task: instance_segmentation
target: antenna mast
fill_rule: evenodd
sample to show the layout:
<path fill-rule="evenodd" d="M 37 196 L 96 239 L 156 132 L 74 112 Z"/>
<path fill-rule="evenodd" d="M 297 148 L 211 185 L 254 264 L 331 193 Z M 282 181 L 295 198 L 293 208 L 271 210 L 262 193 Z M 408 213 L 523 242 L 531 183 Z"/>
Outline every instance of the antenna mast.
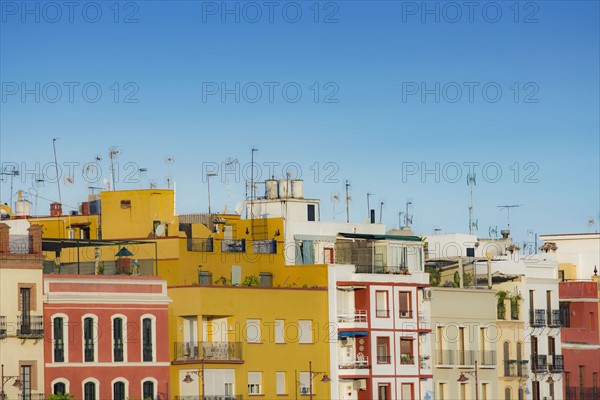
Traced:
<path fill-rule="evenodd" d="M 350 184 L 348 180 L 347 179 L 345 184 L 346 196 L 346 213 L 347 221 L 345 222 L 349 223 L 349 199 L 350 201 L 349 190 Z"/>
<path fill-rule="evenodd" d="M 251 177 L 250 198 L 250 218 L 253 219 L 254 217 L 253 202 L 255 193 L 254 192 L 254 153 L 259 150 L 256 148 L 252 148 L 251 151 Z"/>
<path fill-rule="evenodd" d="M 523 206 L 523 204 L 518 204 L 520 205 L 501 205 L 497 206 L 498 208 L 507 210 L 507 228 L 510 232 L 510 209 L 513 208 L 517 208 Z"/>
<path fill-rule="evenodd" d="M 476 184 L 475 174 L 473 173 L 471 176 L 470 172 L 467 176 L 467 183 L 469 187 L 470 193 L 470 201 L 468 209 L 469 211 L 469 235 L 473 235 L 475 230 L 478 228 L 477 223 L 474 219 L 473 192 L 473 188 Z"/>
<path fill-rule="evenodd" d="M 56 174 L 57 184 L 59 199 L 59 203 L 63 204 L 62 203 L 62 201 L 60 189 L 60 179 L 58 169 L 57 157 L 56 153 L 56 149 L 55 142 L 60 138 L 53 138 L 53 148 L 55 164 L 55 170 Z"/>
<path fill-rule="evenodd" d="M 171 169 L 171 165 L 175 163 L 175 159 L 174 156 L 168 156 L 166 157 L 165 158 L 165 163 L 167 167 L 167 188 L 170 189 L 170 185 L 172 180 Z"/>
<path fill-rule="evenodd" d="M 113 148 L 109 149 L 110 170 L 110 173 L 112 185 L 111 190 L 114 191 L 116 190 L 115 179 L 114 166 L 113 161 L 114 157 L 121 153 L 120 152 L 120 151 L 113 147 Z"/>

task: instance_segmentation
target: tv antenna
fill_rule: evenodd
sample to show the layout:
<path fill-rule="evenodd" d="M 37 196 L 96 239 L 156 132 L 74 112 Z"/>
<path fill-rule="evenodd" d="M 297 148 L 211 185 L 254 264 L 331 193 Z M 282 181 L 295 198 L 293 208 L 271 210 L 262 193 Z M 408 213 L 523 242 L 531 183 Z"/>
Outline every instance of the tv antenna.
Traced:
<path fill-rule="evenodd" d="M 381 225 L 382 221 L 382 214 L 384 202 L 382 200 L 380 203 L 380 215 L 379 222 Z"/>
<path fill-rule="evenodd" d="M 332 203 L 332 209 L 333 207 L 332 213 L 332 217 L 335 222 L 336 213 L 335 210 L 335 204 L 336 200 L 338 203 L 340 200 L 340 194 L 338 193 L 331 193 L 330 195 L 330 199 Z"/>
<path fill-rule="evenodd" d="M 398 212 L 399 224 L 398 228 L 401 229 L 402 229 L 402 215 L 406 212 L 402 211 L 400 211 Z"/>
<path fill-rule="evenodd" d="M 175 162 L 175 160 L 174 156 L 169 156 L 165 157 L 164 161 L 167 167 L 167 188 L 170 189 L 170 185 L 172 180 L 171 169 L 171 164 L 172 166 Z"/>
<path fill-rule="evenodd" d="M 510 209 L 513 208 L 517 208 L 523 206 L 523 204 L 520 204 L 516 205 L 501 205 L 497 206 L 498 208 L 507 210 L 507 228 L 510 232 Z"/>
<path fill-rule="evenodd" d="M 5 170 L 1 172 L 1 175 L 10 176 L 10 198 L 11 210 L 14 205 L 13 204 L 13 180 L 15 176 L 19 176 L 20 174 L 16 167 L 12 166 L 12 167 L 9 171 L 6 167 Z"/>
<path fill-rule="evenodd" d="M 594 230 L 596 223 L 595 219 L 592 217 L 588 217 L 587 221 L 588 229 L 588 230 L 591 234 Z"/>
<path fill-rule="evenodd" d="M 490 226 L 488 230 L 488 233 L 491 239 L 492 237 L 497 238 L 498 234 L 498 227 L 496 226 L 494 227 Z"/>
<path fill-rule="evenodd" d="M 55 165 L 56 179 L 58 191 L 59 199 L 59 203 L 63 204 L 62 203 L 62 201 L 60 189 L 60 179 L 59 175 L 57 158 L 56 149 L 56 141 L 60 139 L 61 138 L 53 138 L 53 149 Z"/>
<path fill-rule="evenodd" d="M 149 170 L 146 168 L 138 168 L 138 173 L 139 185 L 140 191 L 142 188 L 142 175 L 146 173 Z"/>
<path fill-rule="evenodd" d="M 38 216 L 38 201 L 39 187 L 44 185 L 44 181 L 43 177 L 39 176 L 33 181 L 33 185 L 34 183 L 36 193 L 35 198 L 35 206 L 34 211 L 35 209 L 35 215 Z"/>
<path fill-rule="evenodd" d="M 258 151 L 258 149 L 253 147 L 252 149 L 251 147 L 251 176 L 250 197 L 250 218 L 253 219 L 254 217 L 253 201 L 255 198 L 255 194 L 254 173 L 254 153 Z M 288 189 L 287 188 L 289 194 L 289 187 Z"/>
<path fill-rule="evenodd" d="M 470 196 L 470 201 L 468 209 L 469 213 L 469 235 L 473 235 L 478 228 L 477 222 L 474 218 L 473 192 L 473 188 L 476 184 L 476 180 L 475 173 L 472 174 L 468 173 L 467 176 L 467 185 L 469 186 Z"/>
<path fill-rule="evenodd" d="M 110 148 L 109 149 L 110 171 L 110 182 L 112 183 L 112 187 L 109 189 L 113 191 L 116 190 L 115 178 L 114 163 L 114 158 L 120 154 L 120 151 L 114 146 Z"/>
<path fill-rule="evenodd" d="M 349 181 L 350 180 L 346 180 L 345 184 L 345 188 L 346 212 L 346 222 L 349 223 L 349 202 L 351 201 L 351 197 L 349 194 L 349 189 L 351 185 Z"/>
<path fill-rule="evenodd" d="M 370 218 L 371 213 L 370 206 L 370 197 L 376 194 L 369 192 L 368 191 L 366 195 L 367 199 L 368 215 L 368 219 L 370 223 Z"/>
<path fill-rule="evenodd" d="M 410 224 L 412 224 L 412 220 L 413 216 L 411 215 L 409 215 L 409 206 L 413 204 L 413 201 L 411 200 L 407 200 L 405 206 L 406 206 L 405 217 L 405 225 L 406 227 L 410 227 Z"/>
<path fill-rule="evenodd" d="M 228 200 L 227 202 L 228 208 L 231 204 L 231 184 L 229 179 L 228 172 L 230 172 L 235 171 L 237 163 L 238 165 L 239 163 L 237 159 L 235 159 L 227 158 L 227 159 L 224 166 L 225 174 L 224 174 L 227 185 L 227 196 Z"/>

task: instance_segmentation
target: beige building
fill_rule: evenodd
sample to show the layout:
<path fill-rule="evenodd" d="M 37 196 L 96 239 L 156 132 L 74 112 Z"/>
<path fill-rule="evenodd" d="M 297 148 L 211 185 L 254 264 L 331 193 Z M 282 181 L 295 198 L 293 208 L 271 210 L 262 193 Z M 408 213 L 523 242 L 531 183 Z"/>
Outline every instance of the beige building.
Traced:
<path fill-rule="evenodd" d="M 0 224 L 0 359 L 3 366 L 4 377 L 3 388 L 7 399 L 19 399 L 44 400 L 44 340 L 42 285 L 42 269 L 41 230 L 39 225 L 30 226 L 27 220 L 15 220 Z"/>
<path fill-rule="evenodd" d="M 461 400 L 476 399 L 476 389 L 481 400 L 489 400 L 497 398 L 497 374 L 496 339 L 498 332 L 496 325 L 496 317 L 495 292 L 482 287 L 475 289 L 443 287 L 431 287 L 431 318 L 434 337 L 433 344 L 432 358 L 434 385 L 434 400 Z M 462 373 L 467 380 L 458 381 Z"/>

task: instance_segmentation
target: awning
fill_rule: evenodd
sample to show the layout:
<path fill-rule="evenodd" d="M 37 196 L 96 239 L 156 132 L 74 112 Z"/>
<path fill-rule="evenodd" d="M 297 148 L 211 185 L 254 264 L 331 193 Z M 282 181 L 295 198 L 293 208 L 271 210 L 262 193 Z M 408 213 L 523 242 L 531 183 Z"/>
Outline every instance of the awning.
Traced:
<path fill-rule="evenodd" d="M 337 286 L 337 290 L 344 291 L 351 291 L 360 289 L 364 289 L 367 287 L 363 285 L 353 285 L 351 286 Z"/>
<path fill-rule="evenodd" d="M 337 333 L 339 337 L 363 337 L 368 336 L 368 333 L 367 332 L 357 331 L 341 331 Z"/>

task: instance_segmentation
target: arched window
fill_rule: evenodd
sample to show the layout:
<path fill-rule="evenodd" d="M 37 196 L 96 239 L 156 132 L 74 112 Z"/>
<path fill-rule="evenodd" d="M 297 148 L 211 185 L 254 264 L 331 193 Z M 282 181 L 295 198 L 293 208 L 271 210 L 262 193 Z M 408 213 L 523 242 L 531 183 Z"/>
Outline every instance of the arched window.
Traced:
<path fill-rule="evenodd" d="M 520 388 L 518 391 L 518 400 L 525 400 L 524 391 L 524 390 Z"/>
<path fill-rule="evenodd" d="M 64 319 L 61 317 L 54 317 L 53 320 L 53 334 L 54 344 L 53 348 L 54 362 L 65 362 L 64 354 L 65 356 L 64 347 Z"/>
<path fill-rule="evenodd" d="M 84 400 L 96 400 L 96 384 L 93 382 L 88 382 L 84 384 Z"/>
<path fill-rule="evenodd" d="M 113 321 L 113 353 L 115 362 L 120 362 L 124 361 L 124 357 L 123 334 L 123 318 L 115 318 Z"/>
<path fill-rule="evenodd" d="M 58 382 L 53 385 L 53 394 L 63 394 L 67 393 L 66 386 L 67 385 L 63 382 Z"/>
<path fill-rule="evenodd" d="M 142 323 L 142 338 L 143 362 L 151 362 L 154 360 L 153 351 L 153 322 L 151 318 L 143 318 Z"/>
<path fill-rule="evenodd" d="M 520 377 L 524 376 L 525 372 L 522 367 L 522 344 L 521 342 L 517 342 L 517 375 Z"/>
<path fill-rule="evenodd" d="M 511 390 L 508 386 L 506 389 L 505 387 L 505 400 L 511 400 Z"/>
<path fill-rule="evenodd" d="M 503 345 L 504 368 L 504 376 L 511 376 L 510 372 L 510 362 L 509 364 L 510 358 L 510 345 L 508 341 L 505 341 Z"/>
<path fill-rule="evenodd" d="M 94 362 L 95 360 L 94 325 L 94 319 L 91 317 L 86 317 L 83 321 L 83 328 L 84 350 L 84 362 Z"/>
<path fill-rule="evenodd" d="M 155 397 L 155 387 L 154 382 L 150 381 L 144 381 L 143 384 L 143 399 L 148 399 L 146 398 L 154 399 Z"/>
<path fill-rule="evenodd" d="M 119 382 L 115 382 L 113 385 L 113 400 L 125 400 L 126 396 L 125 391 L 125 383 L 120 381 Z"/>

